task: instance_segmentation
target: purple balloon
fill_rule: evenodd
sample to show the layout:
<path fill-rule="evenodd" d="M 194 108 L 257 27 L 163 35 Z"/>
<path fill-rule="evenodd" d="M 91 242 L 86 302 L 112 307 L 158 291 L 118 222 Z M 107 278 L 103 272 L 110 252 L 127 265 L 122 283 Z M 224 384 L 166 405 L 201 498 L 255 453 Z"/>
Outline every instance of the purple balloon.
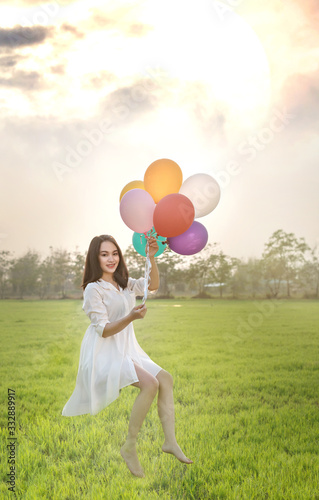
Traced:
<path fill-rule="evenodd" d="M 195 254 L 199 252 L 206 246 L 208 239 L 208 233 L 204 225 L 198 222 L 199 221 L 194 221 L 190 227 L 190 228 L 180 235 L 173 237 L 168 238 L 168 244 L 171 249 L 176 253 L 182 255 L 191 255 Z"/>

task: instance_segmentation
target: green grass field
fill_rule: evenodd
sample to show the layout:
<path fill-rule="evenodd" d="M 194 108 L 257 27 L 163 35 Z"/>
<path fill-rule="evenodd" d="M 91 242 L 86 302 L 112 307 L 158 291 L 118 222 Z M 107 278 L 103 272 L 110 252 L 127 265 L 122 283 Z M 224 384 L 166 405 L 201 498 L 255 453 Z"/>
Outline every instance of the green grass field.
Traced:
<path fill-rule="evenodd" d="M 89 321 L 82 310 L 82 301 L 0 301 L 2 406 L 1 411 L 1 498 L 14 498 L 6 483 L 9 470 L 8 460 L 7 394 L 8 388 L 16 390 L 16 491 L 19 499 L 146 499 L 286 499 L 319 499 L 319 303 L 308 301 L 274 302 L 191 300 L 171 301 L 149 300 L 146 318 L 133 324 L 140 344 L 153 360 L 172 373 L 174 382 L 177 439 L 187 455 L 195 461 L 191 466 L 183 465 L 172 456 L 161 452 L 163 434 L 154 402 L 139 434 L 138 454 L 147 477 L 141 479 L 131 475 L 119 453 L 126 436 L 130 411 L 139 389 L 131 387 L 123 389 L 118 399 L 96 416 L 62 417 L 61 410 L 74 389 L 81 342 Z"/>

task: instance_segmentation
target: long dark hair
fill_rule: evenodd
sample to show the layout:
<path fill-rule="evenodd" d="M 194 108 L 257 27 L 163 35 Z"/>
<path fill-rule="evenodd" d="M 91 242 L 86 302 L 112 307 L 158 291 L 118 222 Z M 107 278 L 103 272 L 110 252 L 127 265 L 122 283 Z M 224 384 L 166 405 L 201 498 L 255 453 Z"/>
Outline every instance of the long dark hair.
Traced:
<path fill-rule="evenodd" d="M 83 275 L 82 286 L 84 290 L 89 283 L 94 282 L 98 280 L 103 276 L 103 272 L 100 266 L 99 259 L 100 247 L 102 242 L 107 241 L 113 243 L 116 247 L 120 258 L 119 263 L 116 270 L 113 275 L 114 280 L 123 288 L 127 288 L 128 278 L 128 272 L 121 250 L 119 246 L 113 237 L 109 235 L 101 235 L 93 238 L 90 244 L 86 258 L 85 266 Z"/>

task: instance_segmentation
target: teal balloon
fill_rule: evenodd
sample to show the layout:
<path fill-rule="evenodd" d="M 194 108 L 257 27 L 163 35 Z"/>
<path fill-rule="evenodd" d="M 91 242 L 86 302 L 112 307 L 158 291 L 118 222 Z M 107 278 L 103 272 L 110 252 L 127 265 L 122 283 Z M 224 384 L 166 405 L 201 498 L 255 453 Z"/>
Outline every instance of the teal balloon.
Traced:
<path fill-rule="evenodd" d="M 146 250 L 145 252 L 147 240 L 144 233 L 140 233 L 134 232 L 132 240 L 133 245 L 136 251 L 141 255 L 146 257 Z M 166 242 L 167 238 L 166 237 L 158 236 L 152 230 L 147 233 L 148 236 L 155 236 L 157 242 L 159 246 L 159 249 L 155 255 L 155 257 L 157 257 L 163 253 L 167 246 L 167 244 L 162 242 Z"/>

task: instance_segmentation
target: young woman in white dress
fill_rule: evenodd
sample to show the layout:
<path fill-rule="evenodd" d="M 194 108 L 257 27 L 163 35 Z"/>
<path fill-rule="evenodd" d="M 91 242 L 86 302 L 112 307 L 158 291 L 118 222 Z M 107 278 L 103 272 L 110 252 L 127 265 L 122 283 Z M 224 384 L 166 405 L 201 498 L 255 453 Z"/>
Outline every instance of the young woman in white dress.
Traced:
<path fill-rule="evenodd" d="M 176 440 L 173 391 L 173 380 L 171 374 L 152 361 L 139 345 L 136 339 L 132 321 L 144 318 L 147 311 L 145 304 L 136 306 L 136 295 L 144 295 L 144 278 L 134 279 L 129 277 L 121 250 L 114 238 L 108 235 L 93 237 L 87 254 L 83 279 L 84 298 L 83 309 L 90 318 L 91 323 L 84 336 L 81 346 L 80 358 L 75 390 L 62 411 L 62 416 L 73 416 L 87 413 L 96 414 L 117 398 L 121 389 L 129 385 L 139 388 L 140 391 L 133 405 L 126 440 L 120 451 L 131 473 L 139 477 L 144 477 L 144 473 L 137 456 L 136 447 L 137 435 L 156 395 L 158 392 L 157 407 L 165 438 L 162 450 L 173 455 L 182 462 L 188 464 L 194 463 L 183 453 Z M 150 238 L 149 243 L 149 255 L 151 263 L 149 290 L 154 291 L 159 287 L 159 275 L 154 256 L 159 248 L 155 238 Z"/>

